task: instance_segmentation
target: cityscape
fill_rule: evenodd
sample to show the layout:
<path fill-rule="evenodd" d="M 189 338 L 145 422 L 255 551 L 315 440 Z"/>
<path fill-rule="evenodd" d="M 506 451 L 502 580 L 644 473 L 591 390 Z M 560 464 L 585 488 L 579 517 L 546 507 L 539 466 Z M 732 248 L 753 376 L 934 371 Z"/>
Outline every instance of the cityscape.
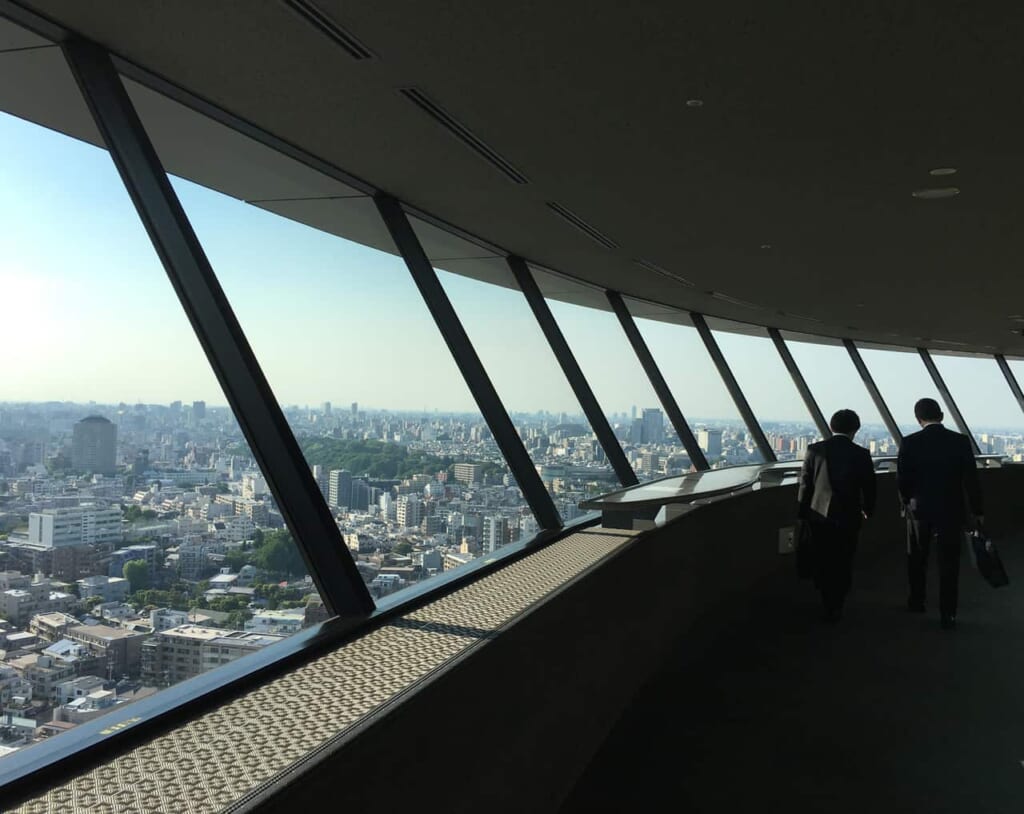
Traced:
<path fill-rule="evenodd" d="M 0 757 L 67 730 L 189 678 L 266 647 L 328 617 L 305 564 L 230 409 L 197 401 L 166 404 L 4 403 L 0 409 Z M 338 407 L 326 402 L 314 408 L 288 407 L 284 412 L 371 596 L 379 600 L 536 535 L 539 527 L 479 414 L 361 409 L 357 402 Z M 583 499 L 617 489 L 615 476 L 583 415 L 541 412 L 511 416 L 564 522 L 579 518 Z M 659 408 L 634 407 L 609 419 L 639 479 L 648 480 L 691 472 L 691 461 Z M 694 435 L 713 468 L 761 461 L 747 429 L 731 421 L 695 421 Z M 797 421 L 765 423 L 766 438 L 780 460 L 799 460 L 819 435 L 811 424 Z M 984 451 L 1021 459 L 1024 443 L 1021 434 L 981 434 Z M 867 426 L 857 438 L 876 455 L 895 455 L 896 447 L 883 427 Z"/>

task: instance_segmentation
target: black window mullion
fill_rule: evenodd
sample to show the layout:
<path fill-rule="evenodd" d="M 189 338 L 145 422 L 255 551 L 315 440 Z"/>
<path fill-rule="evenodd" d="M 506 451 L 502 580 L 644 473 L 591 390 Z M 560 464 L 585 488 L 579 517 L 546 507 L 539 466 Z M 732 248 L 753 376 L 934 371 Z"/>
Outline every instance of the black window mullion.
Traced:
<path fill-rule="evenodd" d="M 546 530 L 561 528 L 562 522 L 558 511 L 486 371 L 399 202 L 390 196 L 377 194 L 374 199 L 382 218 L 457 365 L 539 525 Z"/>
<path fill-rule="evenodd" d="M 656 362 L 621 296 L 618 292 L 607 290 L 606 296 L 619 321 L 670 421 L 693 464 L 699 470 L 706 470 L 710 467 Z"/>
<path fill-rule="evenodd" d="M 928 350 L 922 347 L 917 349 L 920 356 L 932 379 L 954 420 L 960 432 L 968 437 L 975 455 L 981 454 L 980 448 L 975 437 L 969 428 L 964 418 Z"/>
<path fill-rule="evenodd" d="M 511 270 L 596 436 L 622 486 L 637 485 L 639 481 L 575 357 L 525 261 L 520 257 L 511 256 L 506 259 Z"/>
<path fill-rule="evenodd" d="M 774 462 L 777 458 L 728 364 L 702 314 L 691 312 L 690 317 L 706 347 L 731 397 L 765 461 Z"/>
<path fill-rule="evenodd" d="M 997 353 L 994 357 L 1023 413 L 1024 411 L 1024 394 L 1019 383 L 1010 367 L 1004 355 Z"/>
<path fill-rule="evenodd" d="M 831 430 L 820 408 L 779 330 L 775 328 L 767 328 L 768 332 L 782 360 L 822 437 L 827 439 L 832 436 Z"/>
<path fill-rule="evenodd" d="M 218 380 L 302 554 L 326 607 L 337 616 L 360 619 L 373 611 L 374 604 L 314 480 L 297 443 L 149 139 L 108 54 L 100 47 L 87 41 L 71 40 L 62 43 L 63 51 L 119 173 Z"/>
<path fill-rule="evenodd" d="M 898 445 L 902 444 L 903 436 L 889 408 L 861 356 L 853 340 L 847 338 L 842 340 L 844 345 L 852 361 L 891 436 Z"/>

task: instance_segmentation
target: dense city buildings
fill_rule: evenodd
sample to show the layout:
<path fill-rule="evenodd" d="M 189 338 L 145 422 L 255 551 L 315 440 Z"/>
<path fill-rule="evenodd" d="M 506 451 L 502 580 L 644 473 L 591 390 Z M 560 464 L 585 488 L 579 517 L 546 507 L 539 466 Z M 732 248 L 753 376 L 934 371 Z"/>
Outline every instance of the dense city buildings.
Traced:
<path fill-rule="evenodd" d="M 264 479 L 229 410 L 194 401 L 189 405 L 0 404 L 0 704 L 24 723 L 22 735 L 2 744 L 4 754 L 67 730 L 166 687 L 255 652 L 324 619 L 326 611 Z M 388 597 L 516 542 L 531 540 L 540 530 L 484 421 L 476 414 L 359 409 L 336 411 L 323 402 L 318 409 L 287 407 L 285 413 L 368 590 L 374 598 Z M 618 487 L 613 472 L 583 415 L 514 412 L 512 419 L 564 523 L 581 516 L 580 501 Z M 687 453 L 659 408 L 644 407 L 608 416 L 628 460 L 643 481 L 680 474 L 693 469 Z M 713 468 L 762 460 L 747 428 L 738 422 L 708 418 L 693 423 L 696 440 Z M 818 434 L 810 423 L 764 422 L 766 438 L 780 460 L 799 460 Z M 1021 459 L 1024 441 L 1020 434 L 991 430 L 980 435 L 983 450 Z M 868 425 L 857 438 L 877 455 L 895 455 L 896 447 L 883 427 Z"/>

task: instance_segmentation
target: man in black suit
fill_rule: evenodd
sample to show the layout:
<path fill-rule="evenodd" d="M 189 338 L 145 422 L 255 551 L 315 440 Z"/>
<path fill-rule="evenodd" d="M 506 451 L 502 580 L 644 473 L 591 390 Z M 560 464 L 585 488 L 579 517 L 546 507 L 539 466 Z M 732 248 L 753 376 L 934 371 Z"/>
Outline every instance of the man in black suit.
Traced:
<path fill-rule="evenodd" d="M 809 524 L 815 583 L 821 592 L 827 621 L 836 622 L 841 616 L 843 604 L 850 587 L 853 557 L 862 520 L 873 514 L 876 493 L 874 468 L 868 450 L 852 442 L 861 421 L 854 411 L 845 409 L 835 413 L 830 420 L 830 427 L 834 434 L 831 439 L 809 445 L 804 461 L 798 495 L 799 518 Z"/>
<path fill-rule="evenodd" d="M 977 469 L 970 441 L 965 435 L 947 429 L 942 425 L 943 413 L 934 399 L 922 398 L 915 405 L 915 416 L 923 429 L 905 437 L 899 451 L 897 476 L 899 492 L 906 509 L 908 524 L 908 572 L 909 588 L 908 611 L 925 612 L 926 569 L 931 541 L 935 538 L 940 578 L 939 601 L 942 628 L 953 629 L 956 620 L 960 553 L 967 516 L 967 505 L 979 524 L 982 520 L 983 508 Z"/>

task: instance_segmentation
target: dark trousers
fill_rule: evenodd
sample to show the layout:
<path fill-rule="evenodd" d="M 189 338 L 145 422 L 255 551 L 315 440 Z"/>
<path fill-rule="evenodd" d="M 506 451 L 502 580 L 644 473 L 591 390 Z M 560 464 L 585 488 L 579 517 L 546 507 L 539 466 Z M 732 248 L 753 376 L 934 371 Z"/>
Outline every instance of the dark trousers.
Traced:
<path fill-rule="evenodd" d="M 909 600 L 911 605 L 924 604 L 926 593 L 926 577 L 929 552 L 933 537 L 936 545 L 940 582 L 939 589 L 939 603 L 941 616 L 955 616 L 958 603 L 958 581 L 963 530 L 959 524 L 937 524 L 923 520 L 908 518 L 907 568 L 910 593 Z"/>
<path fill-rule="evenodd" d="M 824 606 L 828 611 L 840 611 L 851 586 L 852 566 L 859 529 L 855 526 L 834 525 L 829 523 L 815 523 L 812 529 L 812 539 L 814 547 L 814 574 L 815 584 L 821 593 Z"/>

